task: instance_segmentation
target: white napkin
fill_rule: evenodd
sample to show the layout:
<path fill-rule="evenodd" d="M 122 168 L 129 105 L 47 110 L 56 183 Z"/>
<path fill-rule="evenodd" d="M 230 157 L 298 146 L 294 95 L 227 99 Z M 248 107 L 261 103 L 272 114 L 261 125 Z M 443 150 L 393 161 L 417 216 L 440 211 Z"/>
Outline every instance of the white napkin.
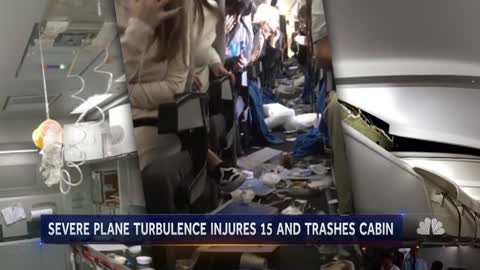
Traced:
<path fill-rule="evenodd" d="M 26 214 L 24 208 L 19 204 L 15 204 L 9 207 L 5 208 L 4 207 L 1 211 L 3 217 L 7 226 L 15 223 L 21 220 L 26 219 Z"/>

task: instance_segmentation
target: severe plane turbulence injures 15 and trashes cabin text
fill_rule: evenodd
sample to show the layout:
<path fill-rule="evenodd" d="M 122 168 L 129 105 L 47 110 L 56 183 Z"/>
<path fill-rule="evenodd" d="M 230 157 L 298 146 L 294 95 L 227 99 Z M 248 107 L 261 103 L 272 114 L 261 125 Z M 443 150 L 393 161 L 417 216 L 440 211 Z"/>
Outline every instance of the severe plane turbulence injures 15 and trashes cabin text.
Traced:
<path fill-rule="evenodd" d="M 48 225 L 48 235 L 53 236 L 69 235 L 72 236 L 81 235 L 104 236 L 129 236 L 133 235 L 146 236 L 207 236 L 211 235 L 240 236 L 271 235 L 285 236 L 292 235 L 327 236 L 351 236 L 355 235 L 370 236 L 390 236 L 394 234 L 394 226 L 392 222 L 308 222 L 301 223 L 297 222 L 287 222 L 274 224 L 266 222 L 183 222 L 178 223 L 168 222 L 96 222 L 92 223 L 86 222 L 50 222 Z"/>

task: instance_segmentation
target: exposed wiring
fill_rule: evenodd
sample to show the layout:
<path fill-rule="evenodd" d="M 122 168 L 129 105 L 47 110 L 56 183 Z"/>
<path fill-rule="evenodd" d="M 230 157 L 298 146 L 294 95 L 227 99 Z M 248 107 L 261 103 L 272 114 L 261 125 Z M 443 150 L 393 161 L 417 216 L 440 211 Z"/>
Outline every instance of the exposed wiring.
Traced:
<path fill-rule="evenodd" d="M 114 73 L 106 71 L 100 70 L 98 69 L 107 63 L 109 56 L 109 51 L 108 49 L 111 45 L 114 39 L 104 48 L 105 57 L 104 60 L 98 65 L 94 68 L 94 72 L 106 75 L 108 76 L 108 79 L 106 91 L 103 93 L 107 95 L 110 90 L 113 83 L 113 74 Z M 84 118 L 91 108 L 83 112 L 79 117 L 77 121 L 79 121 Z M 102 115 L 102 118 L 105 119 L 105 116 L 103 112 L 99 110 Z M 98 105 L 94 107 L 98 108 Z"/>
<path fill-rule="evenodd" d="M 107 75 L 108 77 L 107 89 L 106 90 L 104 94 L 107 94 L 110 90 L 113 83 L 113 73 L 111 72 L 100 70 L 98 69 L 107 63 L 109 56 L 109 48 L 111 44 L 111 41 L 104 50 L 105 57 L 103 61 L 98 65 L 94 68 L 94 72 Z"/>
<path fill-rule="evenodd" d="M 64 161 L 67 167 L 76 169 L 79 175 L 79 180 L 76 182 L 72 182 L 72 178 L 68 171 L 64 170 L 64 176 L 60 185 L 60 191 L 64 194 L 68 194 L 72 187 L 79 186 L 83 181 L 83 173 L 80 167 L 86 162 L 86 153 L 79 148 L 78 146 L 86 139 L 87 135 L 86 131 L 81 128 L 80 122 L 84 117 L 91 109 L 88 109 L 80 115 L 74 125 L 79 128 L 81 132 L 83 132 L 84 136 L 79 142 L 69 145 L 70 149 L 77 149 L 81 156 L 80 159 L 80 163 L 69 161 Z M 102 62 L 94 68 L 94 72 L 107 75 L 108 77 L 107 86 L 106 90 L 104 94 L 107 94 L 110 90 L 112 86 L 113 82 L 113 73 L 111 72 L 100 70 L 101 67 L 106 64 L 109 58 L 109 48 L 115 39 L 113 39 L 104 49 L 105 56 Z M 71 73 L 81 51 L 81 49 L 76 53 L 71 65 L 68 73 L 66 78 L 78 78 L 81 82 L 81 87 L 76 92 L 72 94 L 72 98 L 79 100 L 83 103 L 87 101 L 79 96 L 84 90 L 85 86 L 85 81 L 83 77 L 79 75 L 72 75 Z M 96 126 L 100 126 L 104 123 L 106 118 L 105 113 L 97 104 L 93 107 L 98 110 L 101 115 L 101 120 L 94 124 Z M 66 189 L 64 189 L 63 185 L 66 185 Z"/>
<path fill-rule="evenodd" d="M 75 162 L 69 161 L 65 161 L 66 166 L 70 168 L 74 168 L 78 173 L 79 177 L 77 182 L 72 182 L 72 178 L 70 174 L 67 169 L 62 169 L 62 178 L 59 184 L 60 192 L 63 194 L 68 194 L 70 191 L 72 187 L 76 187 L 82 184 L 84 178 L 83 173 L 80 167 L 80 166 L 84 164 L 86 159 L 86 153 L 82 151 L 79 150 L 81 157 L 82 161 L 80 163 L 76 164 Z M 61 160 L 65 160 L 64 156 L 64 152 L 65 148 L 61 153 Z M 66 185 L 66 189 L 64 189 L 64 184 Z"/>
<path fill-rule="evenodd" d="M 87 101 L 79 96 L 84 90 L 86 84 L 84 78 L 81 76 L 77 74 L 73 75 L 71 74 L 74 66 L 83 47 L 82 47 L 75 53 L 74 54 L 74 59 L 73 59 L 68 72 L 67 74 L 67 78 L 75 78 L 79 79 L 81 83 L 81 87 L 76 92 L 71 95 L 71 97 L 83 103 L 87 102 Z M 103 110 L 97 105 L 93 107 L 98 110 L 101 115 L 101 119 L 102 120 L 98 121 L 96 125 L 102 125 L 105 120 L 105 114 Z M 82 113 L 78 118 L 75 123 L 77 126 L 79 123 L 82 119 L 85 113 Z"/>

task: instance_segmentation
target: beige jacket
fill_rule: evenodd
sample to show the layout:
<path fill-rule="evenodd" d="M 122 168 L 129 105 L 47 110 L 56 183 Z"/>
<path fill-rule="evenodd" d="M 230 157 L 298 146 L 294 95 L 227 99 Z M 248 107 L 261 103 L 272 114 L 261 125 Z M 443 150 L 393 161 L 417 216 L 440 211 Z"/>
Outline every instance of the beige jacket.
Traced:
<path fill-rule="evenodd" d="M 182 59 L 190 59 L 189 51 L 178 54 L 170 61 L 159 62 L 155 60 L 157 48 L 153 30 L 139 19 L 133 18 L 127 19 L 125 5 L 116 4 L 117 23 L 126 30 L 121 37 L 121 42 L 125 71 L 128 83 L 128 91 L 132 108 L 133 119 L 149 117 L 158 117 L 157 106 L 165 100 L 172 99 L 175 94 L 184 92 L 189 71 L 188 64 Z M 153 160 L 159 157 L 167 157 L 181 151 L 181 143 L 176 134 L 157 135 L 157 127 L 139 127 L 134 130 L 137 145 L 140 167 L 142 169 L 151 164 Z M 192 10 L 189 6 L 190 1 L 185 1 L 187 12 Z M 187 32 L 188 41 L 190 44 L 190 28 Z"/>
<path fill-rule="evenodd" d="M 195 73 L 199 78 L 203 86 L 201 90 L 202 92 L 206 92 L 209 87 L 209 67 L 214 64 L 222 62 L 220 55 L 214 47 L 218 38 L 217 34 L 218 24 L 224 22 L 215 14 L 206 8 L 203 9 L 204 19 L 204 23 L 202 29 L 199 29 L 200 25 L 200 21 L 197 17 L 193 22 L 192 35 L 192 60 L 195 67 Z M 218 6 L 215 0 L 207 0 L 210 4 L 218 8 Z"/>

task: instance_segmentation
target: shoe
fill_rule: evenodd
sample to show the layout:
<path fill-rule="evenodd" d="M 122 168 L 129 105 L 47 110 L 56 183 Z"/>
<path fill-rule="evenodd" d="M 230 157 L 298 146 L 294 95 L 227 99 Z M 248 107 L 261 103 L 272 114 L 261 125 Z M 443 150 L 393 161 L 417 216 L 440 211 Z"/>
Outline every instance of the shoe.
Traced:
<path fill-rule="evenodd" d="M 228 193 L 232 192 L 237 189 L 245 182 L 246 178 L 242 171 L 241 172 L 238 168 L 232 167 L 219 167 L 219 179 L 218 183 L 221 190 Z"/>

